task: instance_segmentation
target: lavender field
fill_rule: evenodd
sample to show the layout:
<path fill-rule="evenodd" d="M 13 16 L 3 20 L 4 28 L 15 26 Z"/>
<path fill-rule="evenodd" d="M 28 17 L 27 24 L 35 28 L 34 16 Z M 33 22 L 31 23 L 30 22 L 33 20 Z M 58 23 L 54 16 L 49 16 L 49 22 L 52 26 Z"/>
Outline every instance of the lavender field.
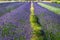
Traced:
<path fill-rule="evenodd" d="M 60 40 L 60 4 L 55 3 L 41 2 L 40 3 L 36 2 L 9 2 L 7 3 L 0 3 L 0 40 Z"/>
<path fill-rule="evenodd" d="M 19 3 L 17 2 L 17 3 L 10 3 L 10 4 L 8 4 L 6 3 L 6 4 L 2 4 L 2 6 L 1 7 L 5 8 L 5 9 L 3 9 L 1 11 L 3 11 L 4 13 L 3 14 L 0 12 L 0 14 L 2 14 L 2 16 L 0 17 L 0 40 L 29 40 L 31 36 L 31 27 L 30 28 L 29 15 L 30 15 L 30 3 L 27 2 L 27 3 Z M 3 5 L 5 5 L 5 7 Z M 12 8 L 14 8 L 13 10 Z M 7 4 L 7 5 L 6 4 Z M 27 6 L 28 6 L 28 7 Z M 14 7 L 15 7 L 15 8 Z M 10 9 L 9 9 L 10 8 Z M 8 9 L 8 10 L 7 9 Z M 7 10 L 7 11 L 6 10 Z M 11 11 L 12 10 L 12 11 Z M 5 11 L 5 12 L 4 11 Z M 9 11 L 9 12 L 8 12 Z M 6 13 L 5 13 L 6 12 Z"/>

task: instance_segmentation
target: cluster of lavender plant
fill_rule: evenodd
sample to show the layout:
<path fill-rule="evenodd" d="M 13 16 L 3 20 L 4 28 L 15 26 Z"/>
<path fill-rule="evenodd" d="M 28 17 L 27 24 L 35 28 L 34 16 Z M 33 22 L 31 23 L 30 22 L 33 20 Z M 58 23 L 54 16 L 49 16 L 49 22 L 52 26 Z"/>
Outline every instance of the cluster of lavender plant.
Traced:
<path fill-rule="evenodd" d="M 60 36 L 57 35 L 60 35 L 60 15 L 54 13 L 50 11 L 45 8 L 44 8 L 36 3 L 34 3 L 35 12 L 35 16 L 36 14 L 39 19 L 38 21 L 39 21 L 42 26 L 42 30 L 45 32 L 44 39 L 45 40 L 59 40 L 60 38 Z"/>

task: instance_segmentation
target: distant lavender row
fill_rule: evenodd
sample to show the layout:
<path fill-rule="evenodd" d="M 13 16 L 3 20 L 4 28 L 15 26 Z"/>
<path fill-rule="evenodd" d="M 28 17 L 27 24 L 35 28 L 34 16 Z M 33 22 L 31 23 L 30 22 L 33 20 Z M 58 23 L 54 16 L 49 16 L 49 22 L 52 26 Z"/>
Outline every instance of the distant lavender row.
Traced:
<path fill-rule="evenodd" d="M 43 3 L 51 6 L 60 8 L 60 4 L 53 3 L 43 2 Z"/>
<path fill-rule="evenodd" d="M 25 3 L 12 3 L 8 4 L 8 3 L 3 4 L 4 3 L 1 4 L 0 7 L 1 5 L 2 7 L 1 6 L 0 9 L 0 16 L 1 16 L 6 13 L 9 12 L 10 12 L 20 6 L 24 4 Z M 4 5 L 6 6 L 3 6 L 2 5 L 2 4 Z"/>
<path fill-rule="evenodd" d="M 25 36 L 26 39 L 23 40 L 30 40 L 31 36 L 31 29 L 29 20 L 30 16 L 29 17 L 30 13 L 30 3 L 25 3 L 25 4 L 19 7 L 13 11 L 4 15 L 0 17 L 0 26 L 3 26 L 4 24 L 11 23 L 17 27 L 16 29 L 17 31 L 16 30 L 17 35 L 16 36 L 18 37 L 21 35 Z M 6 39 L 7 40 L 8 40 L 13 39 L 15 36 L 11 35 L 14 37 L 12 38 L 13 37 L 7 36 L 10 38 L 8 39 L 6 36 Z M 4 40 L 6 40 L 4 39 L 5 37 L 0 38 Z M 22 32 L 17 32 L 19 31 L 24 31 Z"/>
<path fill-rule="evenodd" d="M 59 33 L 60 32 L 60 15 L 54 14 L 54 13 L 42 7 L 36 3 L 34 3 L 34 8 L 35 8 L 35 15 L 37 15 L 38 18 L 40 19 L 38 20 L 42 26 L 42 28 L 45 31 L 46 35 L 48 35 L 47 39 L 50 40 L 49 37 L 50 34 L 47 33 L 53 33 L 54 35 L 56 35 L 56 33 Z M 60 36 L 58 37 L 59 38 Z M 60 34 L 59 35 L 60 35 Z M 53 36 L 53 35 L 52 36 Z M 54 36 L 55 37 L 55 36 Z M 57 38 L 56 39 L 57 39 Z"/>
<path fill-rule="evenodd" d="M 7 3 L 0 3 L 0 7 L 7 7 L 5 6 L 16 4 L 21 3 L 22 4 L 26 2 L 9 2 Z"/>

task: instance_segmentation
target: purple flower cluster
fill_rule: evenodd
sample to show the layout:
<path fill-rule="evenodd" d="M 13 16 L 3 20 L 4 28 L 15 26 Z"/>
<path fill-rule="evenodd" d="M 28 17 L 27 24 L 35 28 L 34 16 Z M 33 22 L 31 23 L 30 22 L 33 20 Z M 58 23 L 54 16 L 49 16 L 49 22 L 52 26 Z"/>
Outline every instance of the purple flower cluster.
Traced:
<path fill-rule="evenodd" d="M 15 40 L 20 40 L 20 39 L 22 40 L 30 40 L 31 37 L 31 32 L 32 30 L 31 30 L 31 26 L 29 21 L 30 19 L 29 18 L 30 18 L 30 3 L 27 2 L 27 3 L 25 3 L 17 8 L 15 10 L 11 11 L 12 12 L 7 13 L 0 17 L 0 26 L 2 26 L 8 23 L 10 23 L 16 26 L 17 28 L 16 28 L 16 33 L 18 34 L 13 36 L 13 37 L 9 37 L 9 36 L 7 37 L 0 38 L 0 39 L 3 39 L 3 40 L 11 40 L 11 38 L 13 38 L 14 37 L 14 39 L 12 39 L 13 40 L 15 39 Z M 25 36 L 25 39 L 21 39 L 21 37 L 20 36 Z M 17 4 L 20 4 L 20 3 L 17 3 Z M 23 31 L 23 32 L 20 32 L 20 31 Z M 16 37 L 16 38 L 15 37 Z M 20 37 L 20 38 L 19 37 Z M 19 38 L 19 39 L 18 39 Z"/>

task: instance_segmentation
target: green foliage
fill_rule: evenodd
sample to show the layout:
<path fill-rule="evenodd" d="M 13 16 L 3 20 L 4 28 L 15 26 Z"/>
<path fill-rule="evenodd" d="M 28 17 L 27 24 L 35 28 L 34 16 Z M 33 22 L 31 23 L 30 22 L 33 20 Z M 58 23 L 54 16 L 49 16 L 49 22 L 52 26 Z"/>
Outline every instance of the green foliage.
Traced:
<path fill-rule="evenodd" d="M 60 1 L 57 1 L 57 4 L 60 4 Z"/>
<path fill-rule="evenodd" d="M 10 23 L 7 24 L 5 24 L 2 29 L 2 36 L 4 37 L 10 35 L 14 35 L 16 33 L 14 32 L 10 31 L 14 29 L 13 28 L 17 27 L 15 26 Z"/>
<path fill-rule="evenodd" d="M 41 28 L 41 25 L 38 21 L 38 17 L 35 15 L 31 15 L 30 20 L 31 25 L 33 29 L 33 33 L 32 31 L 33 35 L 36 35 L 31 39 L 34 40 L 43 40 L 43 36 L 41 34 L 41 30 L 40 32 Z M 35 36 L 36 39 L 34 39 Z"/>
<path fill-rule="evenodd" d="M 38 21 L 38 19 L 36 15 L 31 15 L 30 20 L 31 25 L 34 31 L 35 30 L 36 31 L 41 30 L 41 25 Z"/>
<path fill-rule="evenodd" d="M 18 36 L 20 37 L 14 37 L 14 40 L 26 40 L 26 37 L 23 35 Z"/>
<path fill-rule="evenodd" d="M 41 27 L 41 25 L 38 20 L 39 20 L 37 16 L 35 15 L 31 15 L 30 22 L 36 24 L 36 25 L 40 25 Z"/>
<path fill-rule="evenodd" d="M 44 38 L 44 40 L 60 40 L 60 32 L 53 33 L 53 32 L 46 31 Z"/>
<path fill-rule="evenodd" d="M 56 39 L 54 40 L 60 40 L 60 32 L 57 32 L 55 35 Z"/>
<path fill-rule="evenodd" d="M 18 37 L 14 37 L 14 40 L 19 40 L 19 38 Z"/>
<path fill-rule="evenodd" d="M 9 33 L 9 28 L 5 27 L 4 27 L 2 31 L 2 36 L 7 36 Z"/>
<path fill-rule="evenodd" d="M 55 40 L 55 36 L 51 31 L 50 35 L 50 39 L 52 40 Z"/>
<path fill-rule="evenodd" d="M 50 33 L 46 32 L 44 38 L 44 40 L 48 40 L 49 34 Z"/>
<path fill-rule="evenodd" d="M 36 23 L 39 24 L 38 19 L 39 18 L 35 15 L 31 15 L 32 19 L 31 17 L 32 20 L 31 21 L 32 23 Z"/>
<path fill-rule="evenodd" d="M 26 40 L 26 37 L 22 35 L 19 37 L 19 40 Z"/>

